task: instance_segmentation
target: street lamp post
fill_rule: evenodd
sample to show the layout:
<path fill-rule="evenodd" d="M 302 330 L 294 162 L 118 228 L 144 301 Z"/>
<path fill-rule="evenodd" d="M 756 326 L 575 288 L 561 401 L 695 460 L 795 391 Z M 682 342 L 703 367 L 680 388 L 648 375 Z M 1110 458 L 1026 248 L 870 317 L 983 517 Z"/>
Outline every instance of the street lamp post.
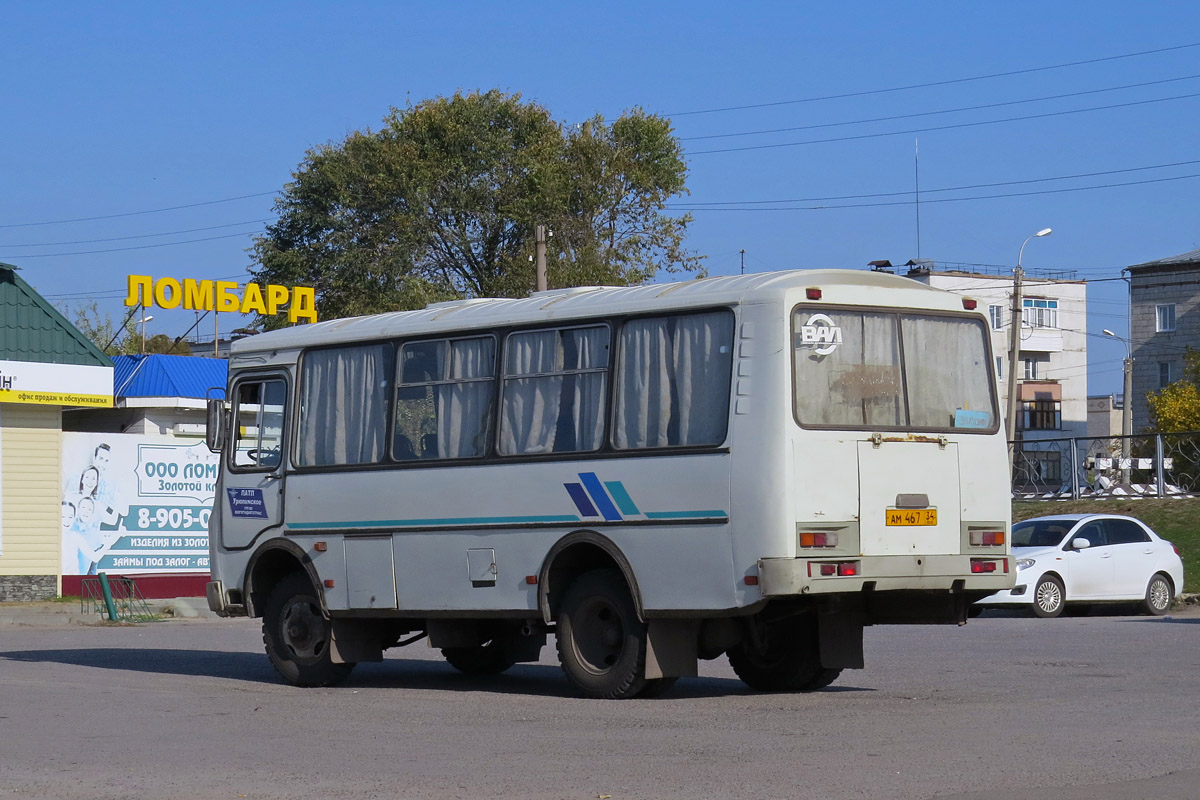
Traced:
<path fill-rule="evenodd" d="M 1132 390 L 1133 362 L 1129 339 L 1119 336 L 1110 330 L 1104 329 L 1103 334 L 1119 340 L 1125 345 L 1126 355 L 1124 362 L 1124 377 L 1122 423 L 1122 460 L 1123 464 L 1122 473 L 1124 483 L 1129 483 L 1129 470 L 1123 466 L 1129 463 L 1131 448 L 1132 424 Z"/>
<path fill-rule="evenodd" d="M 1014 271 L 1014 283 L 1010 324 L 1010 334 L 1007 419 L 1007 435 L 1013 443 L 1010 447 L 1010 476 L 1011 476 L 1015 453 L 1017 405 L 1017 364 L 1020 341 L 1020 324 L 1022 315 L 1021 283 L 1023 276 L 1022 262 L 1024 246 L 1032 239 L 1043 237 L 1052 233 L 1052 228 L 1044 228 L 1026 238 L 1020 247 L 1017 265 Z"/>

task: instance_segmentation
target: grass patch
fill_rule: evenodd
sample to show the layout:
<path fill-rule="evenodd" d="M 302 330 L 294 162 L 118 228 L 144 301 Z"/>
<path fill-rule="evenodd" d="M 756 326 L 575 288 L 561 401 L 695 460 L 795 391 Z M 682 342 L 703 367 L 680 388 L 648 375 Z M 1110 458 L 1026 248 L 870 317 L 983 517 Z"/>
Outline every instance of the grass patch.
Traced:
<path fill-rule="evenodd" d="M 1141 520 L 1159 535 L 1177 546 L 1183 559 L 1185 580 L 1184 591 L 1191 593 L 1200 592 L 1200 498 L 1160 499 L 1132 499 L 1022 502 L 1012 503 L 1013 522 L 1040 516 L 1081 513 L 1104 513 L 1125 515 Z"/>

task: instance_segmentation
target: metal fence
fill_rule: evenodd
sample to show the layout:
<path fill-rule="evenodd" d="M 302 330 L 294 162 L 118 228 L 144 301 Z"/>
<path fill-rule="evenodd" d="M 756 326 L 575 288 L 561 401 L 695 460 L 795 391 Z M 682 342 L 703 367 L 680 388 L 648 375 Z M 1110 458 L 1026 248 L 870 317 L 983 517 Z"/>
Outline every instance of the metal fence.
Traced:
<path fill-rule="evenodd" d="M 1171 497 L 1200 495 L 1200 432 L 1181 433 L 1148 433 L 1130 436 L 1090 437 L 1027 440 L 1009 443 L 1014 447 L 1012 489 L 1014 498 L 1021 500 L 1053 500 L 1092 497 Z"/>

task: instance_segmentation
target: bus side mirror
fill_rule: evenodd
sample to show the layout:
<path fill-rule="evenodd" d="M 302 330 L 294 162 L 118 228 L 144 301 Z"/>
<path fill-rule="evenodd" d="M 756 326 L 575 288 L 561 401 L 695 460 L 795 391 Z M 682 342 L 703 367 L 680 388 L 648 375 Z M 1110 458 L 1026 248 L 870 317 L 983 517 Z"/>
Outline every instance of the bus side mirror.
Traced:
<path fill-rule="evenodd" d="M 224 439 L 224 431 L 226 416 L 226 404 L 224 400 L 217 398 L 208 399 L 207 407 L 206 428 L 206 445 L 211 452 L 220 452 Z"/>

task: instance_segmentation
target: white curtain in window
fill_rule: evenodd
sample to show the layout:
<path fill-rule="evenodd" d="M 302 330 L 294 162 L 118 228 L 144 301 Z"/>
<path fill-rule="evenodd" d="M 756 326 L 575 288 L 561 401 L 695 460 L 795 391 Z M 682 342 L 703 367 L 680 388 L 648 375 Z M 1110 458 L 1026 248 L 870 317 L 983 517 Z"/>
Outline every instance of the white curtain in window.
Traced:
<path fill-rule="evenodd" d="M 883 426 L 903 426 L 905 416 L 897 331 L 894 315 L 853 312 L 827 312 L 843 339 L 831 352 L 820 354 L 815 350 L 826 347 L 823 343 L 808 347 L 798 340 L 794 349 L 795 357 L 796 403 L 801 422 L 820 425 Z M 796 320 L 797 330 L 808 322 L 806 313 L 798 313 Z"/>
<path fill-rule="evenodd" d="M 904 341 L 907 384 L 910 401 L 910 423 L 913 427 L 956 428 L 956 419 L 967 420 L 957 411 L 970 412 L 973 424 L 964 427 L 990 427 L 992 420 L 991 388 L 988 378 L 988 363 L 983 328 L 975 321 L 928 317 L 905 318 L 900 322 Z M 987 414 L 985 423 L 981 414 Z"/>
<path fill-rule="evenodd" d="M 726 427 L 732 356 L 732 315 L 727 312 L 629 321 L 623 328 L 614 441 L 618 448 L 635 448 L 718 444 L 723 439 Z"/>
<path fill-rule="evenodd" d="M 600 446 L 603 434 L 609 331 L 605 326 L 577 329 L 538 331 L 511 335 L 507 342 L 500 451 L 507 455 L 594 450 Z"/>
<path fill-rule="evenodd" d="M 297 462 L 306 466 L 369 463 L 379 462 L 383 458 L 387 424 L 388 388 L 392 372 L 393 348 L 390 344 L 310 351 L 304 357 L 301 385 L 301 400 Z"/>
<path fill-rule="evenodd" d="M 494 380 L 474 380 L 494 375 L 495 340 L 489 337 L 474 339 L 458 340 L 451 343 L 451 378 L 454 382 L 437 386 L 437 456 L 441 458 L 464 458 L 485 456 L 488 444 L 492 414 Z"/>

